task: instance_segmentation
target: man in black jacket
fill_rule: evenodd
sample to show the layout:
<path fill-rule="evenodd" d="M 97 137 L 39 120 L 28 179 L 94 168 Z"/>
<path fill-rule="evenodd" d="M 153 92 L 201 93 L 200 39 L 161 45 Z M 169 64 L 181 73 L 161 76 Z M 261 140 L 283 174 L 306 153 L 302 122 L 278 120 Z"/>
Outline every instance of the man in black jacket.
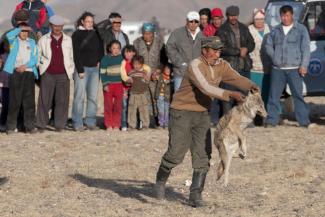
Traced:
<path fill-rule="evenodd" d="M 239 8 L 236 6 L 229 6 L 226 10 L 227 21 L 221 26 L 217 34 L 225 45 L 222 52 L 222 58 L 229 62 L 232 68 L 239 72 L 243 76 L 249 78 L 251 67 L 252 69 L 252 61 L 249 55 L 249 53 L 253 51 L 255 47 L 254 39 L 250 33 L 248 27 L 238 21 L 239 12 Z M 224 114 L 228 112 L 232 107 L 235 102 L 223 102 L 223 110 Z M 222 86 L 227 89 L 234 90 L 234 87 L 227 85 Z"/>
<path fill-rule="evenodd" d="M 129 45 L 129 39 L 127 35 L 121 30 L 122 18 L 122 17 L 119 13 L 113 12 L 109 15 L 109 19 L 101 22 L 97 27 L 100 35 L 104 43 L 104 47 L 106 48 L 106 46 L 110 44 L 113 40 L 118 40 L 121 44 L 121 46 L 122 50 L 125 46 L 125 45 Z"/>

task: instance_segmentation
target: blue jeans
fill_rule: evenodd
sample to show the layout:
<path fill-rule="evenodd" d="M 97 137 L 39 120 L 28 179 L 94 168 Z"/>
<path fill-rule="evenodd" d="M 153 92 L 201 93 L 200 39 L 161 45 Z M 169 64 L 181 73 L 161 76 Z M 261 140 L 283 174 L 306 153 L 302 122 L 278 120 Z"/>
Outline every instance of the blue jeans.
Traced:
<path fill-rule="evenodd" d="M 287 83 L 288 83 L 293 97 L 295 113 L 295 117 L 298 122 L 301 126 L 306 126 L 310 124 L 309 115 L 309 110 L 307 105 L 305 102 L 302 94 L 303 90 L 303 78 L 299 73 L 297 69 L 292 70 L 288 70 L 274 69 L 273 67 L 271 74 L 271 81 L 270 92 L 268 101 L 267 106 L 268 116 L 266 122 L 267 124 L 276 125 L 278 124 L 280 117 L 279 117 L 281 109 L 280 104 L 280 98 Z"/>
<path fill-rule="evenodd" d="M 162 127 L 168 127 L 169 115 L 169 107 L 170 103 L 167 101 L 166 101 L 164 96 L 159 96 L 157 103 L 158 111 L 159 115 L 158 113 L 159 125 Z"/>
<path fill-rule="evenodd" d="M 220 117 L 221 108 L 220 107 L 220 100 L 216 99 L 213 99 L 212 101 L 211 108 L 209 114 L 211 119 L 211 123 L 215 125 L 218 124 Z"/>
<path fill-rule="evenodd" d="M 175 74 L 173 79 L 174 81 L 174 93 L 180 88 L 182 80 L 183 80 L 183 76 L 176 75 Z"/>
<path fill-rule="evenodd" d="M 96 126 L 97 102 L 98 91 L 99 85 L 99 72 L 97 67 L 84 67 L 85 77 L 81 80 L 77 72 L 74 73 L 74 98 L 73 103 L 72 114 L 73 126 L 75 129 L 83 127 L 84 123 L 88 126 Z M 87 101 L 85 122 L 83 123 L 84 103 L 85 97 L 87 97 Z"/>
<path fill-rule="evenodd" d="M 126 90 L 124 90 L 122 106 L 123 106 L 122 109 L 121 127 L 123 128 L 127 128 L 128 126 L 127 127 L 128 113 L 128 91 Z"/>

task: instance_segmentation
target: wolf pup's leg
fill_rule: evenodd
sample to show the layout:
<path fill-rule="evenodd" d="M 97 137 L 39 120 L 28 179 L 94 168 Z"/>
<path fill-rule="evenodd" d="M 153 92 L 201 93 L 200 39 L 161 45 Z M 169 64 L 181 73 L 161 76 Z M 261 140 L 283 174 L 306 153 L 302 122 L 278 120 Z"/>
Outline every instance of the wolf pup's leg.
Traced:
<path fill-rule="evenodd" d="M 226 157 L 224 161 L 224 178 L 225 176 L 224 181 L 224 186 L 227 187 L 229 180 L 229 173 L 231 161 L 233 156 L 233 153 L 230 146 L 228 151 L 228 148 L 226 152 L 227 153 Z"/>
<path fill-rule="evenodd" d="M 218 180 L 223 176 L 225 167 L 225 163 L 227 160 L 227 154 L 226 149 L 224 145 L 223 140 L 215 140 L 215 144 L 218 150 L 220 159 L 219 165 L 217 171 L 217 180 Z"/>
<path fill-rule="evenodd" d="M 247 155 L 247 151 L 246 140 L 247 142 L 246 136 L 242 134 L 242 136 L 241 134 L 238 138 L 239 143 L 239 147 L 241 152 L 239 155 L 241 159 L 245 159 Z"/>

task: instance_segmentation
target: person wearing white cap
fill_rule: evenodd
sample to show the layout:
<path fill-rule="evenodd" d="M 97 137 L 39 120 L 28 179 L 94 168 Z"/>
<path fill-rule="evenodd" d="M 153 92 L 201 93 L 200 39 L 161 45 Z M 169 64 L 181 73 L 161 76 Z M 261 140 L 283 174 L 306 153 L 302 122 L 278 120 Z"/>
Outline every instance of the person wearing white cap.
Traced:
<path fill-rule="evenodd" d="M 200 56 L 201 50 L 201 41 L 204 36 L 199 27 L 200 16 L 198 12 L 192 11 L 187 14 L 186 25 L 185 27 L 181 27 L 173 31 L 170 36 L 167 42 L 166 47 L 167 55 L 173 65 L 174 69 L 173 73 L 174 77 L 173 76 L 174 82 L 174 87 L 175 93 L 179 89 L 184 73 L 186 70 L 190 61 Z"/>
<path fill-rule="evenodd" d="M 73 57 L 72 38 L 62 32 L 64 24 L 64 18 L 58 15 L 54 15 L 49 19 L 50 25 L 52 31 L 41 38 L 38 43 L 39 53 L 40 58 L 38 64 L 41 77 L 40 93 L 38 101 L 38 106 L 36 120 L 36 125 L 40 132 L 44 130 L 49 120 L 49 116 L 48 113 L 51 108 L 53 101 L 55 105 L 54 114 L 54 125 L 57 131 L 62 131 L 65 127 L 67 122 L 68 116 L 69 95 L 70 83 L 69 79 L 71 79 L 75 68 Z"/>
<path fill-rule="evenodd" d="M 271 65 L 267 67 L 265 65 L 271 62 L 271 60 L 267 60 L 267 56 L 264 49 L 262 49 L 262 45 L 270 31 L 269 27 L 265 22 L 265 13 L 264 9 L 257 9 L 255 8 L 253 12 L 253 24 L 249 25 L 249 30 L 253 38 L 254 38 L 255 46 L 254 50 L 250 54 L 252 61 L 252 69 L 250 75 L 251 80 L 255 82 L 260 87 L 263 100 L 266 105 L 267 101 L 270 84 L 270 73 Z M 255 124 L 262 125 L 262 119 L 259 118 L 255 120 Z"/>

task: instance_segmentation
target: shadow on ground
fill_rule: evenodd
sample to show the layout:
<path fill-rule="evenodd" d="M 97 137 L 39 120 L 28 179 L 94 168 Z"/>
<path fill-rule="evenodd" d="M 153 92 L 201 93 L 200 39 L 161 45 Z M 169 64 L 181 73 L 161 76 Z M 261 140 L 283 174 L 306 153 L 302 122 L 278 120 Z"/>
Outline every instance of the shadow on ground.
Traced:
<path fill-rule="evenodd" d="M 118 179 L 105 179 L 93 178 L 80 174 L 73 174 L 68 176 L 90 187 L 92 187 L 109 190 L 114 192 L 120 196 L 120 197 L 136 199 L 144 203 L 150 203 L 145 197 L 149 197 L 154 198 L 153 190 L 154 184 L 147 181 L 134 180 Z M 171 201 L 178 201 L 185 204 L 187 200 L 181 193 L 176 192 L 170 187 L 166 187 L 166 200 Z"/>
<path fill-rule="evenodd" d="M 8 182 L 9 179 L 6 177 L 0 177 L 0 186 L 3 185 Z"/>

